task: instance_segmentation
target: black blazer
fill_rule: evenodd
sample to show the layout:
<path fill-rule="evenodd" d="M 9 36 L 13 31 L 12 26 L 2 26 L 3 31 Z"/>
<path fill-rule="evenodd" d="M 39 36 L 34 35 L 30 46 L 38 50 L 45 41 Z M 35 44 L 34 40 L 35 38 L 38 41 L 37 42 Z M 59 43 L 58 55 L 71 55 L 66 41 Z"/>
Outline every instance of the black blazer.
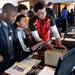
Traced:
<path fill-rule="evenodd" d="M 9 32 L 9 30 L 8 27 L 5 27 L 2 22 L 0 21 L 0 54 L 2 54 L 3 57 L 4 57 L 5 60 L 7 58 L 9 59 L 9 51 L 8 50 L 9 48 L 8 48 L 9 46 L 8 46 L 9 45 L 8 39 L 9 40 L 9 35 L 10 33 L 6 33 Z M 10 47 L 10 50 L 12 50 L 13 49 L 13 52 L 14 52 L 14 47 L 13 48 L 12 47 Z M 13 45 L 13 39 L 11 43 Z M 11 33 L 12 35 L 13 33 Z M 7 36 L 8 35 L 8 36 Z M 13 36 L 12 36 L 13 37 Z M 12 48 L 12 49 L 11 48 Z"/>

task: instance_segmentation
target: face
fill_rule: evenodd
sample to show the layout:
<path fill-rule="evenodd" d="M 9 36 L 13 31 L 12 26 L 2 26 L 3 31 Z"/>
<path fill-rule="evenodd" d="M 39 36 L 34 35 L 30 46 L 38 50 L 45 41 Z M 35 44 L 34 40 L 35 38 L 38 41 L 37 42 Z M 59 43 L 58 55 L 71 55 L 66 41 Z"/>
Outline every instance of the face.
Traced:
<path fill-rule="evenodd" d="M 46 9 L 44 8 L 39 10 L 38 10 L 37 14 L 40 19 L 45 19 L 46 15 Z"/>
<path fill-rule="evenodd" d="M 28 16 L 28 10 L 21 10 L 21 12 L 20 13 L 25 16 Z"/>
<path fill-rule="evenodd" d="M 50 5 L 50 8 L 53 9 L 53 5 Z"/>
<path fill-rule="evenodd" d="M 5 19 L 6 17 L 7 22 L 11 23 L 11 24 L 15 22 L 17 14 L 17 12 L 13 11 L 14 12 L 9 12 L 5 14 Z"/>
<path fill-rule="evenodd" d="M 27 23 L 25 17 L 24 18 L 23 16 L 19 22 L 20 26 L 23 28 L 27 28 Z"/>

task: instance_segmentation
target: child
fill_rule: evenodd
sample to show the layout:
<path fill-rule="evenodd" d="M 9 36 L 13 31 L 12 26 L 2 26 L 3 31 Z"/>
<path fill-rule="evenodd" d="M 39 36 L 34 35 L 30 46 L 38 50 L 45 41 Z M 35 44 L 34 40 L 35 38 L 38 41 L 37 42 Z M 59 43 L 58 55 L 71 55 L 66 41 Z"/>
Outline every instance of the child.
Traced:
<path fill-rule="evenodd" d="M 29 46 L 28 43 L 28 38 L 26 33 L 25 30 L 27 28 L 25 16 L 23 15 L 18 15 L 16 19 L 15 25 L 16 24 L 17 25 L 16 32 L 16 38 L 15 36 L 16 42 L 16 47 L 15 47 L 17 52 L 17 56 L 16 57 L 18 56 L 18 60 L 20 57 L 20 59 L 24 59 L 26 57 L 30 54 L 30 48 L 27 46 Z"/>

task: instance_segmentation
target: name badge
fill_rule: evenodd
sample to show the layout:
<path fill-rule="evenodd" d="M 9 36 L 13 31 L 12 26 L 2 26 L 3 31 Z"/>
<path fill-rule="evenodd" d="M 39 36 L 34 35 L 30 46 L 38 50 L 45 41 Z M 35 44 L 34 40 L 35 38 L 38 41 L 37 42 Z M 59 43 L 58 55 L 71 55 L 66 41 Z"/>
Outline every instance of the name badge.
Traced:
<path fill-rule="evenodd" d="M 9 36 L 9 40 L 11 40 L 11 36 Z"/>

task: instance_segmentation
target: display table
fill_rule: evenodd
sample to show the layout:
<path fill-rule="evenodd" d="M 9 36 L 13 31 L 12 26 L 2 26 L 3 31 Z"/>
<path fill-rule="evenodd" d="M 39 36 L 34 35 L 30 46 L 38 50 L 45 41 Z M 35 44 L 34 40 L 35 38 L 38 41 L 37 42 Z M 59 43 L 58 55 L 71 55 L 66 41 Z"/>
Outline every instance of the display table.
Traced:
<path fill-rule="evenodd" d="M 47 50 L 43 49 L 42 51 L 40 50 L 37 52 L 35 52 L 30 56 L 29 57 L 42 60 L 42 62 L 38 65 L 37 66 L 32 68 L 26 75 L 31 75 L 29 74 L 33 72 L 34 73 L 34 72 L 38 73 L 41 69 L 42 70 L 43 67 L 47 65 L 45 64 L 44 59 L 44 52 Z M 4 73 L 1 75 L 9 75 L 5 73 Z M 49 65 L 49 67 L 53 67 L 51 66 Z M 33 75 L 33 74 L 32 74 L 32 75 Z"/>
<path fill-rule="evenodd" d="M 62 41 L 65 43 L 63 43 L 69 50 L 75 47 L 75 39 L 73 38 L 66 38 Z"/>
<path fill-rule="evenodd" d="M 40 63 L 42 62 L 39 60 L 31 58 L 32 55 L 31 55 L 29 56 L 25 59 L 20 62 L 15 62 L 14 65 L 5 71 L 6 73 L 1 74 L 3 75 L 7 75 L 11 74 L 14 75 L 12 74 L 16 75 L 14 74 L 19 75 L 17 74 L 21 73 L 22 69 L 23 70 L 22 75 L 24 74 L 25 75 L 29 75 L 33 72 L 38 73 L 44 66 L 43 67 Z M 8 73 L 10 74 L 5 74 Z M 27 71 L 27 72 L 26 73 L 26 71 Z"/>
<path fill-rule="evenodd" d="M 30 70 L 26 75 L 31 75 L 29 74 L 33 72 L 33 73 L 36 72 L 34 73 L 39 73 L 40 71 L 41 70 L 42 70 L 45 65 L 44 60 L 44 50 L 40 51 L 36 52 L 38 53 L 35 52 L 28 57 L 30 58 L 34 59 L 32 58 L 37 59 L 39 59 L 43 62 L 39 62 L 41 63 L 37 65 Z M 5 73 L 4 73 L 1 75 L 9 75 Z M 21 61 L 21 62 L 25 62 L 23 61 L 25 60 Z M 27 60 L 29 60 L 28 58 Z M 33 59 L 33 61 L 34 61 L 34 60 Z M 49 65 L 49 67 L 50 67 L 50 66 Z M 32 75 L 33 75 L 34 74 L 32 74 Z"/>
<path fill-rule="evenodd" d="M 69 32 L 65 34 L 65 38 L 74 38 L 75 40 L 75 32 Z"/>

